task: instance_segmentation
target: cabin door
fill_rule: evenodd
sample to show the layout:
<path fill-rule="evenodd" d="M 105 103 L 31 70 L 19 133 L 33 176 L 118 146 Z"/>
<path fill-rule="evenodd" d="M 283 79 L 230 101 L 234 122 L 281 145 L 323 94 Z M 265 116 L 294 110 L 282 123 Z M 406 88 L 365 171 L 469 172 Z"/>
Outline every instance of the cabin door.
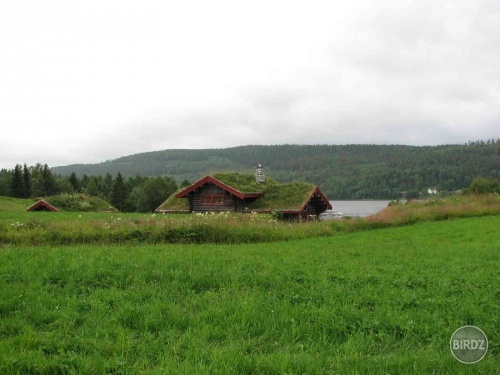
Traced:
<path fill-rule="evenodd" d="M 303 213 L 303 219 L 308 220 L 310 220 L 312 215 L 313 217 L 316 215 L 316 211 L 314 206 L 310 206 L 306 208 Z"/>

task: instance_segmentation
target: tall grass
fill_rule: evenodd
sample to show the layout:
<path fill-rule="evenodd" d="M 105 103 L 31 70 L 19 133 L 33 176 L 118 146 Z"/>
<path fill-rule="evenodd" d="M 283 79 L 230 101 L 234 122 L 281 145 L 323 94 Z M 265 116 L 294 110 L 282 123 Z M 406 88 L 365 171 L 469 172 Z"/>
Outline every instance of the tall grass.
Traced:
<path fill-rule="evenodd" d="M 338 233 L 405 225 L 426 221 L 500 214 L 500 197 L 497 195 L 450 198 L 426 202 L 392 206 L 369 218 L 321 222 L 293 223 L 273 220 L 270 215 L 226 213 L 211 214 L 157 215 L 148 215 L 113 213 L 81 213 L 61 212 L 57 213 L 37 212 L 0 212 L 0 244 L 45 245 L 53 244 L 57 245 L 90 243 L 107 244 L 140 243 L 146 244 L 165 243 L 205 243 L 228 244 L 284 241 L 334 235 Z"/>
<path fill-rule="evenodd" d="M 452 196 L 441 199 L 431 199 L 423 201 L 410 201 L 406 204 L 397 204 L 389 207 L 374 215 L 369 218 L 372 221 L 394 224 L 400 224 L 411 223 L 419 221 L 428 221 L 443 220 L 457 218 L 472 217 L 490 215 L 496 215 L 500 213 L 500 196 L 497 194 L 488 194 L 486 195 Z"/>

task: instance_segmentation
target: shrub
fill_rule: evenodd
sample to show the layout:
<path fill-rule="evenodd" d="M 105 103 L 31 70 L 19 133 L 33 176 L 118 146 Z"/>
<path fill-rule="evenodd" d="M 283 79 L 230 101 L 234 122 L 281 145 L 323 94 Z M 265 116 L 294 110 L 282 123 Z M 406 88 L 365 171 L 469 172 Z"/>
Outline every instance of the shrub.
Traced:
<path fill-rule="evenodd" d="M 471 184 L 469 188 L 464 190 L 464 193 L 483 194 L 488 194 L 493 193 L 500 194 L 500 180 L 498 179 L 478 177 Z"/>

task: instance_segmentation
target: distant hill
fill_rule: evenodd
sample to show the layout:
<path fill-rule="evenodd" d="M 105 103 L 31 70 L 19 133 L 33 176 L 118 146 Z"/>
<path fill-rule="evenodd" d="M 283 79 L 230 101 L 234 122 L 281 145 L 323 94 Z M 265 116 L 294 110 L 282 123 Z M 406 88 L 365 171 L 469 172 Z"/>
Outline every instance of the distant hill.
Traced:
<path fill-rule="evenodd" d="M 123 157 L 97 164 L 79 164 L 52 168 L 53 173 L 61 175 L 69 175 L 74 171 L 78 177 L 85 175 L 103 175 L 110 173 L 113 177 L 120 171 L 124 177 L 138 176 L 171 176 L 179 183 L 185 179 L 192 182 L 205 175 L 218 172 L 235 171 L 242 173 L 252 173 L 258 163 L 262 163 L 267 175 L 281 182 L 309 182 L 319 185 L 330 199 L 397 198 L 404 191 L 426 191 L 430 187 L 436 187 L 440 190 L 454 190 L 469 186 L 473 179 L 479 176 L 494 178 L 500 178 L 500 140 L 474 142 L 464 145 L 418 146 L 390 145 L 276 145 L 270 146 L 252 145 L 221 149 L 179 149 L 150 152 Z"/>

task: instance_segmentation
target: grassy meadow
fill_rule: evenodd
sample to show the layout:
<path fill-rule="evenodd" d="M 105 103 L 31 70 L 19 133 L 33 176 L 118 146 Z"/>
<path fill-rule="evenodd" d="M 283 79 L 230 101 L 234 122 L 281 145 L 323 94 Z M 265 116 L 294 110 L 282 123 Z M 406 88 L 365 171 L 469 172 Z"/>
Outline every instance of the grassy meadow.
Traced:
<path fill-rule="evenodd" d="M 500 214 L 500 196 L 496 195 L 450 197 L 445 199 L 431 200 L 425 202 L 394 205 L 369 218 L 323 222 L 292 223 L 274 220 L 271 215 L 226 213 L 214 214 L 152 214 L 66 211 L 54 213 L 50 212 L 27 212 L 17 209 L 12 209 L 12 199 L 0 197 L 0 245 L 21 245 L 26 246 L 96 244 L 106 245 L 131 243 L 139 244 L 192 243 L 239 244 L 284 241 L 333 236 L 339 233 L 409 225 L 421 222 Z"/>
<path fill-rule="evenodd" d="M 392 206 L 369 218 L 320 222 L 292 223 L 273 220 L 271 215 L 237 214 L 165 215 L 100 212 L 24 212 L 34 201 L 0 197 L 0 374 L 375 374 L 426 373 L 447 374 L 500 373 L 499 331 L 500 301 L 499 251 L 500 201 L 498 195 L 456 197 Z M 455 329 L 467 324 L 480 326 L 489 338 L 488 356 L 476 365 L 463 365 L 452 357 L 448 343 Z"/>
<path fill-rule="evenodd" d="M 499 216 L 483 216 L 455 220 L 441 220 L 367 231 L 337 231 L 333 235 L 249 244 L 154 244 L 125 241 L 121 244 L 100 242 L 41 245 L 20 241 L 3 242 L 0 253 L 0 374 L 413 374 L 500 374 L 499 320 L 500 316 L 500 255 Z M 455 329 L 467 324 L 478 325 L 489 337 L 489 350 L 482 362 L 466 366 L 454 359 L 449 350 L 449 340 Z M 13 229 L 16 233 L 28 234 L 54 227 L 69 228 L 84 218 L 84 224 L 101 228 L 102 216 L 80 217 L 40 213 L 34 218 L 46 228 Z M 324 223 L 295 224 L 298 233 L 315 224 L 321 229 Z M 11 223 L 6 212 L 0 221 Z M 134 220 L 125 216 L 119 221 Z"/>

